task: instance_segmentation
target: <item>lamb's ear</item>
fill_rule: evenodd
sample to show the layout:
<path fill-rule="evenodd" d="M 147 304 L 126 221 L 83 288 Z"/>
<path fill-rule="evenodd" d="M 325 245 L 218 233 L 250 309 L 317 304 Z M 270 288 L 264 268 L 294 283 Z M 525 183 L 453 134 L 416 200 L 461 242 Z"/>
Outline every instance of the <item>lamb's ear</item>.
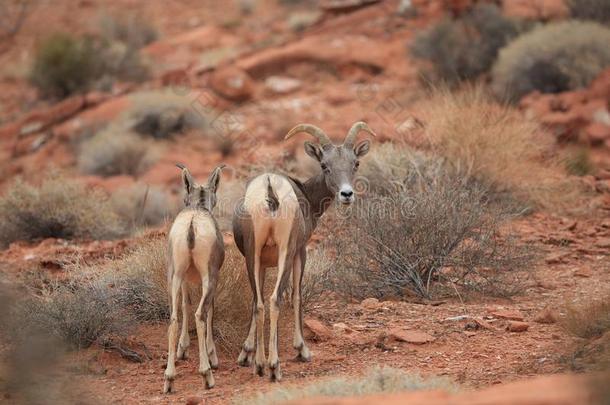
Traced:
<path fill-rule="evenodd" d="M 318 145 L 308 141 L 304 141 L 304 149 L 307 154 L 318 161 L 319 163 L 322 159 L 322 152 L 319 146 Z"/>
<path fill-rule="evenodd" d="M 227 166 L 224 164 L 220 164 L 222 165 L 217 166 L 210 175 L 208 181 L 208 186 L 214 193 L 217 191 L 219 183 L 220 178 L 220 174 L 222 170 L 222 169 Z"/>
<path fill-rule="evenodd" d="M 186 166 L 182 164 L 178 163 L 175 165 L 182 170 L 182 180 L 187 194 L 190 194 L 194 186 L 194 181 L 190 172 Z"/>

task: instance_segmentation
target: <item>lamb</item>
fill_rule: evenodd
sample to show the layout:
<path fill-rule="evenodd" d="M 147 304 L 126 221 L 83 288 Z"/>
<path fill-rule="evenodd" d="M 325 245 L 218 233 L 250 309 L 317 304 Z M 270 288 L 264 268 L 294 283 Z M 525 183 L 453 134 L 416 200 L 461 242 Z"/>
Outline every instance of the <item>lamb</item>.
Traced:
<path fill-rule="evenodd" d="M 209 177 L 207 185 L 197 185 L 186 166 L 177 165 L 182 171 L 182 179 L 185 190 L 185 208 L 176 216 L 169 233 L 168 242 L 168 285 L 171 315 L 168 336 L 169 344 L 167 366 L 164 376 L 164 393 L 170 393 L 176 374 L 175 359 L 185 359 L 190 341 L 188 330 L 188 282 L 201 282 L 202 290 L 201 299 L 195 313 L 195 319 L 198 339 L 200 363 L 199 372 L 203 377 L 205 387 L 209 389 L 215 386 L 211 368 L 218 368 L 218 360 L 212 333 L 213 303 L 218 276 L 225 257 L 223 239 L 212 213 L 217 201 L 216 192 L 218 188 L 221 171 L 224 165 L 217 166 Z M 182 296 L 182 327 L 178 347 L 176 343 L 178 330 L 178 300 L 180 291 Z"/>
<path fill-rule="evenodd" d="M 280 301 L 292 274 L 293 291 L 292 298 L 295 322 L 293 346 L 298 352 L 297 358 L 302 361 L 310 361 L 311 355 L 303 339 L 301 297 L 301 285 L 306 259 L 306 245 L 320 218 L 336 196 L 341 204 L 350 205 L 355 199 L 352 182 L 359 165 L 359 159 L 369 151 L 370 142 L 366 140 L 354 145 L 357 136 L 362 130 L 376 136 L 365 122 L 357 122 L 351 128 L 342 145 L 334 146 L 328 136 L 319 128 L 309 124 L 296 125 L 286 136 L 285 140 L 302 131 L 318 138 L 319 144 L 305 142 L 305 152 L 320 163 L 321 172 L 303 183 L 290 177 L 272 173 L 265 173 L 253 179 L 247 186 L 244 198 L 237 208 L 232 221 L 236 245 L 245 258 L 253 299 L 249 332 L 238 359 L 238 365 L 247 366 L 252 363 L 252 356 L 256 342 L 255 370 L 258 375 L 263 376 L 265 359 L 263 326 L 265 315 L 263 291 L 266 267 L 278 266 L 277 282 L 270 298 L 270 336 L 268 364 L 272 380 L 280 381 L 281 374 L 278 352 L 278 322 Z"/>

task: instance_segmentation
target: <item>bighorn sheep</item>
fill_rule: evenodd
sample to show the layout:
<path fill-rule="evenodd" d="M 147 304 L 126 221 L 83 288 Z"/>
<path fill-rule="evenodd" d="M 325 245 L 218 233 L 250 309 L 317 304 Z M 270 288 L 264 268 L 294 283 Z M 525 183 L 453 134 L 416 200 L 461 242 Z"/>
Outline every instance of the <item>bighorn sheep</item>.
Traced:
<path fill-rule="evenodd" d="M 309 362 L 311 355 L 303 339 L 301 299 L 301 283 L 306 260 L 306 245 L 320 218 L 337 194 L 340 203 L 348 205 L 355 200 L 352 182 L 359 165 L 359 159 L 369 151 L 370 143 L 367 139 L 353 146 L 357 136 L 362 130 L 376 136 L 364 122 L 357 122 L 351 128 L 342 145 L 335 146 L 321 129 L 309 124 L 299 124 L 285 136 L 285 140 L 302 131 L 316 137 L 320 144 L 305 142 L 304 147 L 307 154 L 319 162 L 321 172 L 303 183 L 291 177 L 270 173 L 263 174 L 251 180 L 247 187 L 244 198 L 238 207 L 233 218 L 233 226 L 236 245 L 244 256 L 253 295 L 252 311 L 249 332 L 238 359 L 239 365 L 248 366 L 252 361 L 252 354 L 256 341 L 255 370 L 258 375 L 263 376 L 265 357 L 263 324 L 265 315 L 263 289 L 266 268 L 278 265 L 277 281 L 270 299 L 270 335 L 268 363 L 272 380 L 281 380 L 281 374 L 278 353 L 278 326 L 279 304 L 292 272 L 293 293 L 292 298 L 295 322 L 293 346 L 298 352 L 297 359 Z"/>
<path fill-rule="evenodd" d="M 209 177 L 207 185 L 197 185 L 185 165 L 177 165 L 182 171 L 182 179 L 186 194 L 184 199 L 185 207 L 176 217 L 169 232 L 168 255 L 168 285 L 171 315 L 168 336 L 169 343 L 167 365 L 164 376 L 164 393 L 170 393 L 176 373 L 175 365 L 176 351 L 178 359 L 185 358 L 190 341 L 188 330 L 188 288 L 187 281 L 195 283 L 200 280 L 202 288 L 201 299 L 195 314 L 195 321 L 198 338 L 200 363 L 199 372 L 203 377 L 206 389 L 215 386 L 211 368 L 217 368 L 218 361 L 212 333 L 213 302 L 218 274 L 224 260 L 224 243 L 216 222 L 211 213 L 216 203 L 216 194 L 223 165 L 216 167 Z M 178 301 L 180 290 L 182 297 L 182 327 L 178 347 L 176 345 L 178 329 Z"/>

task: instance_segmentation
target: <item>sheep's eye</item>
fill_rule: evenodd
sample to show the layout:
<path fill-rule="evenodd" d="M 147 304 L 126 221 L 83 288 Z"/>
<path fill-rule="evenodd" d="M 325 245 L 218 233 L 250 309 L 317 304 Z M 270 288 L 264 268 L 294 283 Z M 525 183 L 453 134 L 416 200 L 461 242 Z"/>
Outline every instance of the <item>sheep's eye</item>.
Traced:
<path fill-rule="evenodd" d="M 360 164 L 359 161 L 356 161 L 354 167 L 355 165 L 356 170 L 358 168 Z"/>
<path fill-rule="evenodd" d="M 329 170 L 327 165 L 323 163 L 321 163 L 321 169 L 326 172 L 330 171 Z"/>

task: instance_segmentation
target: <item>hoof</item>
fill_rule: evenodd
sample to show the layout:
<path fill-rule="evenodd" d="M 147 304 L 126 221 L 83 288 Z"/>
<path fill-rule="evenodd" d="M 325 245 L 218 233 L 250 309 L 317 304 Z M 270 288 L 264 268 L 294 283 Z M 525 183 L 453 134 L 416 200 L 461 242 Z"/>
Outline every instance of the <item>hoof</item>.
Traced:
<path fill-rule="evenodd" d="M 297 355 L 296 360 L 300 362 L 310 362 L 311 360 L 311 353 L 307 347 L 303 346 Z"/>
<path fill-rule="evenodd" d="M 199 373 L 201 374 L 203 381 L 205 389 L 210 389 L 214 387 L 215 385 L 215 381 L 211 369 L 208 369 L 204 371 L 200 370 Z"/>
<path fill-rule="evenodd" d="M 282 377 L 281 369 L 280 366 L 279 361 L 272 365 L 269 365 L 270 371 L 270 380 L 273 382 L 277 382 L 281 381 Z"/>
<path fill-rule="evenodd" d="M 237 361 L 238 365 L 242 367 L 248 367 L 252 365 L 252 353 L 242 349 Z"/>
<path fill-rule="evenodd" d="M 172 392 L 173 386 L 173 380 L 172 380 L 165 378 L 164 383 L 163 393 L 166 394 L 168 394 Z"/>
<path fill-rule="evenodd" d="M 259 376 L 264 376 L 264 365 L 261 365 L 255 364 L 255 374 L 257 374 Z"/>

